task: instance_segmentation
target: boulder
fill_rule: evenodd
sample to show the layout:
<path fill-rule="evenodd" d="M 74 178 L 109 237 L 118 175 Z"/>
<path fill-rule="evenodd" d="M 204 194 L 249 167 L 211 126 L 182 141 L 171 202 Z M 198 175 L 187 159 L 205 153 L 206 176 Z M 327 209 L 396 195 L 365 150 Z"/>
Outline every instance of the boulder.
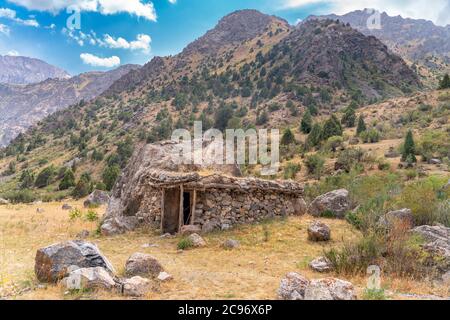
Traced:
<path fill-rule="evenodd" d="M 308 233 L 308 239 L 315 242 L 328 241 L 331 239 L 331 231 L 329 226 L 319 221 L 313 221 L 309 226 L 307 231 Z"/>
<path fill-rule="evenodd" d="M 401 226 L 405 228 L 410 229 L 414 226 L 414 218 L 411 210 L 405 208 L 403 209 L 389 212 L 380 218 L 378 222 L 379 226 L 383 228 L 390 229 L 395 226 Z"/>
<path fill-rule="evenodd" d="M 234 249 L 239 247 L 240 246 L 240 242 L 236 240 L 231 239 L 227 239 L 222 245 L 223 248 L 228 249 Z"/>
<path fill-rule="evenodd" d="M 152 282 L 148 279 L 143 278 L 139 276 L 136 276 L 129 279 L 127 279 L 123 280 L 122 285 L 122 292 L 124 296 L 136 297 L 140 297 L 144 296 L 150 291 L 152 286 Z"/>
<path fill-rule="evenodd" d="M 116 217 L 114 218 L 110 218 L 102 222 L 100 229 L 101 234 L 104 236 L 112 236 L 125 233 L 125 232 L 134 230 L 138 224 L 138 219 L 135 217 Z"/>
<path fill-rule="evenodd" d="M 429 164 L 434 165 L 441 165 L 442 163 L 442 161 L 440 159 L 434 158 L 429 160 Z"/>
<path fill-rule="evenodd" d="M 385 155 L 386 158 L 396 158 L 400 156 L 400 154 L 393 148 L 395 147 L 390 147 L 388 152 Z"/>
<path fill-rule="evenodd" d="M 72 210 L 72 206 L 71 206 L 67 204 L 63 204 L 62 209 L 63 210 Z"/>
<path fill-rule="evenodd" d="M 36 213 L 43 213 L 46 211 L 42 208 L 37 208 L 36 211 Z"/>
<path fill-rule="evenodd" d="M 194 247 L 204 247 L 206 246 L 206 242 L 202 237 L 195 233 L 193 234 L 191 234 L 188 238 L 192 243 Z"/>
<path fill-rule="evenodd" d="M 108 193 L 104 191 L 96 190 L 95 189 L 88 197 L 84 203 L 84 207 L 97 206 L 104 205 L 108 204 L 110 197 Z"/>
<path fill-rule="evenodd" d="M 166 282 L 174 279 L 173 278 L 170 274 L 169 274 L 165 272 L 161 272 L 158 276 L 157 279 L 162 282 Z"/>
<path fill-rule="evenodd" d="M 298 198 L 293 201 L 294 214 L 297 216 L 302 216 L 306 214 L 308 210 L 308 208 L 307 204 L 304 199 L 300 198 Z"/>
<path fill-rule="evenodd" d="M 310 214 L 316 217 L 322 216 L 324 214 L 331 214 L 336 217 L 340 218 L 344 217 L 346 212 L 350 210 L 350 205 L 349 192 L 344 189 L 340 189 L 327 193 L 316 198 L 310 205 L 308 209 Z"/>
<path fill-rule="evenodd" d="M 136 276 L 136 275 L 157 277 L 163 270 L 162 266 L 157 259 L 152 256 L 148 254 L 139 253 L 135 253 L 129 257 L 130 258 L 126 261 L 125 270 L 127 275 L 132 276 Z"/>
<path fill-rule="evenodd" d="M 8 205 L 10 202 L 8 200 L 1 198 L 0 199 L 0 205 Z"/>
<path fill-rule="evenodd" d="M 72 271 L 68 276 L 62 280 L 62 283 L 66 289 L 71 290 L 96 289 L 109 290 L 115 289 L 116 283 L 111 275 L 108 271 L 101 267 L 93 267 L 91 268 L 83 268 Z"/>
<path fill-rule="evenodd" d="M 207 223 L 203 224 L 201 233 L 205 234 L 213 232 L 216 228 L 216 223 L 210 222 L 205 222 Z"/>
<path fill-rule="evenodd" d="M 308 279 L 297 273 L 292 272 L 287 274 L 281 281 L 278 291 L 278 296 L 283 300 L 304 300 L 305 291 L 310 283 Z"/>
<path fill-rule="evenodd" d="M 333 266 L 329 260 L 327 258 L 323 257 L 319 257 L 311 261 L 309 265 L 311 269 L 317 272 L 321 273 L 325 273 L 330 272 L 333 270 Z"/>
<path fill-rule="evenodd" d="M 79 240 L 76 240 L 52 245 L 38 250 L 35 259 L 35 273 L 38 280 L 42 282 L 50 282 L 54 283 L 66 277 L 71 271 L 82 268 L 101 267 L 112 273 L 115 272 L 113 267 L 109 261 L 103 256 L 95 244 Z"/>
<path fill-rule="evenodd" d="M 201 227 L 197 225 L 185 225 L 181 227 L 181 234 L 185 236 L 188 235 L 195 233 L 200 233 L 201 231 Z"/>
<path fill-rule="evenodd" d="M 312 280 L 306 288 L 304 295 L 304 300 L 356 300 L 356 294 L 354 286 L 349 282 L 338 279 L 331 278 L 322 279 Z"/>
<path fill-rule="evenodd" d="M 444 273 L 450 271 L 450 229 L 442 225 L 432 226 L 428 226 L 426 225 L 424 226 L 417 227 L 412 230 L 412 233 L 420 236 L 424 239 L 426 243 L 422 246 L 425 251 L 438 258 L 434 260 L 439 261 L 438 270 Z"/>

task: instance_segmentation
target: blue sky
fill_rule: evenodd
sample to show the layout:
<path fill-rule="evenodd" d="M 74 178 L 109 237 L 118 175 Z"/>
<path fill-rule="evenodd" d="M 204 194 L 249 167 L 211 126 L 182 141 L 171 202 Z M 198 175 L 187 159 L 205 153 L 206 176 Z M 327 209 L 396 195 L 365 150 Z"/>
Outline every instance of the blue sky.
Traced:
<path fill-rule="evenodd" d="M 179 53 L 187 44 L 200 36 L 213 27 L 221 17 L 235 10 L 250 8 L 285 18 L 292 24 L 310 14 L 334 13 L 344 13 L 352 10 L 372 7 L 392 14 L 429 19 L 444 26 L 448 21 L 449 0 L 435 0 L 431 2 L 426 0 L 407 1 L 401 0 L 363 0 L 359 1 L 337 0 L 155 0 L 151 1 L 145 0 L 0 0 L 0 54 L 20 55 L 39 58 L 64 69 L 73 74 L 94 70 L 107 70 L 122 64 L 131 63 L 144 64 L 156 55 L 163 56 Z M 67 19 L 72 16 L 65 8 L 75 4 L 80 11 L 80 29 L 67 30 Z"/>

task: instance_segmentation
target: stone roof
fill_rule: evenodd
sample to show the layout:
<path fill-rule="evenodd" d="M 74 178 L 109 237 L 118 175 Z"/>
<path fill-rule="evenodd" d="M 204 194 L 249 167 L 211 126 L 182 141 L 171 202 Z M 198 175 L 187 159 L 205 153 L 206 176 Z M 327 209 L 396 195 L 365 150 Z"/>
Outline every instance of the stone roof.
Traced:
<path fill-rule="evenodd" d="M 253 190 L 269 191 L 282 193 L 303 194 L 304 190 L 303 185 L 302 185 L 291 180 L 267 180 L 255 178 L 247 178 L 234 177 L 218 174 L 213 174 L 206 176 L 202 176 L 196 172 L 183 173 L 154 170 L 146 173 L 145 177 L 143 177 L 143 181 L 153 187 L 157 187 L 166 188 L 180 185 L 184 185 L 186 188 L 199 189 L 226 189 L 245 192 Z"/>

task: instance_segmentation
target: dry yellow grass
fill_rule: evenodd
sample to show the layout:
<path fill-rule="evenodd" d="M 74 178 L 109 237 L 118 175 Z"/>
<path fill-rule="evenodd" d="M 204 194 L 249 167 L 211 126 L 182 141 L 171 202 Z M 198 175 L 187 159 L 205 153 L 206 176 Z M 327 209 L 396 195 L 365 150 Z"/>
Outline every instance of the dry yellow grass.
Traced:
<path fill-rule="evenodd" d="M 115 237 L 108 238 L 93 236 L 87 239 L 97 244 L 102 252 L 108 257 L 119 273 L 123 273 L 123 267 L 128 257 L 136 251 L 154 255 L 174 278 L 172 282 L 164 284 L 155 292 L 150 293 L 146 298 L 151 299 L 275 299 L 280 279 L 288 272 L 296 271 L 312 278 L 325 277 L 308 270 L 308 262 L 322 253 L 324 249 L 341 245 L 343 241 L 357 238 L 361 235 L 343 220 L 325 220 L 332 230 L 332 241 L 325 244 L 307 242 L 306 233 L 307 226 L 313 218 L 306 216 L 301 218 L 295 217 L 258 225 L 242 226 L 231 231 L 212 234 L 205 237 L 209 245 L 205 248 L 179 252 L 176 248 L 179 238 L 163 239 L 155 232 L 145 230 Z M 92 231 L 96 230 L 96 223 L 82 220 L 70 221 L 68 212 L 61 209 L 62 202 L 49 204 L 10 206 L 0 207 L 0 287 L 9 288 L 12 283 L 19 287 L 24 285 L 33 287 L 36 283 L 33 270 L 36 249 L 58 242 L 75 238 L 76 234 L 85 229 Z M 385 279 L 384 284 L 388 290 L 421 294 L 445 294 L 443 289 L 434 288 L 426 284 L 402 279 Z M 8 298 L 25 299 L 72 299 L 77 297 L 66 295 L 60 287 L 50 285 L 45 288 L 37 288 L 29 292 Z M 235 250 L 223 250 L 220 244 L 229 237 L 241 241 L 241 247 Z M 119 295 L 98 292 L 87 297 L 98 299 L 121 299 Z M 362 294 L 366 279 L 361 277 L 350 279 Z M 69 202 L 73 207 L 82 208 L 81 202 Z M 37 207 L 45 209 L 45 213 L 36 213 Z M 144 244 L 151 244 L 157 246 L 144 248 Z M 105 208 L 98 208 L 98 214 L 102 213 Z"/>

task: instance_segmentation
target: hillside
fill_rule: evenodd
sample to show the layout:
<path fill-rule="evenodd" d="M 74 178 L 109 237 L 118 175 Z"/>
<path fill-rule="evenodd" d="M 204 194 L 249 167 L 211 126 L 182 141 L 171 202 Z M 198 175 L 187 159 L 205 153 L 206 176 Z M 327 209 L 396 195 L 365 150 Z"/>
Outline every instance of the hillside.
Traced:
<path fill-rule="evenodd" d="M 400 58 L 394 55 L 375 37 L 367 37 L 345 25 L 330 20 L 305 22 L 300 28 L 292 28 L 283 20 L 251 10 L 236 12 L 222 19 L 215 28 L 189 46 L 179 55 L 163 58 L 157 57 L 140 69 L 131 72 L 115 82 L 105 94 L 90 103 L 79 104 L 53 114 L 38 125 L 16 139 L 4 151 L 4 164 L 11 163 L 13 157 L 18 158 L 16 175 L 6 175 L 9 185 L 16 183 L 24 169 L 36 175 L 51 164 L 54 171 L 77 160 L 77 176 L 87 171 L 95 181 L 102 180 L 102 171 L 115 165 L 123 168 L 133 149 L 133 144 L 144 141 L 150 142 L 170 138 L 173 128 L 191 128 L 193 120 L 202 120 L 205 128 L 213 126 L 220 129 L 242 127 L 297 127 L 305 111 L 324 114 L 339 110 L 352 102 L 359 105 L 413 92 L 421 87 L 419 80 Z M 36 189 L 39 194 L 56 192 L 62 196 L 68 192 L 58 192 L 58 181 L 55 176 L 50 188 Z M 201 48 L 214 47 L 210 52 Z"/>
<path fill-rule="evenodd" d="M 50 79 L 67 79 L 71 77 L 66 71 L 51 65 L 41 60 L 26 57 L 16 56 L 0 56 L 0 83 L 9 84 L 28 84 L 41 82 Z"/>
<path fill-rule="evenodd" d="M 375 36 L 388 46 L 390 50 L 401 56 L 410 63 L 425 80 L 431 78 L 429 83 L 436 83 L 436 79 L 440 77 L 446 72 L 450 72 L 450 26 L 443 27 L 436 25 L 430 21 L 419 19 L 404 18 L 400 16 L 390 16 L 385 12 L 381 13 L 381 29 L 372 28 L 368 29 L 368 21 L 373 12 L 367 9 L 354 11 L 343 15 L 338 15 L 310 16 L 307 20 L 320 18 L 327 19 L 339 20 L 350 25 L 364 34 Z"/>
<path fill-rule="evenodd" d="M 25 85 L 16 85 L 0 84 L 0 146 L 5 146 L 20 133 L 24 131 L 49 115 L 57 111 L 82 101 L 88 101 L 98 96 L 106 90 L 115 81 L 131 70 L 138 68 L 138 66 L 130 65 L 126 65 L 112 71 L 106 72 L 91 72 L 65 79 L 50 79 L 37 83 Z"/>

